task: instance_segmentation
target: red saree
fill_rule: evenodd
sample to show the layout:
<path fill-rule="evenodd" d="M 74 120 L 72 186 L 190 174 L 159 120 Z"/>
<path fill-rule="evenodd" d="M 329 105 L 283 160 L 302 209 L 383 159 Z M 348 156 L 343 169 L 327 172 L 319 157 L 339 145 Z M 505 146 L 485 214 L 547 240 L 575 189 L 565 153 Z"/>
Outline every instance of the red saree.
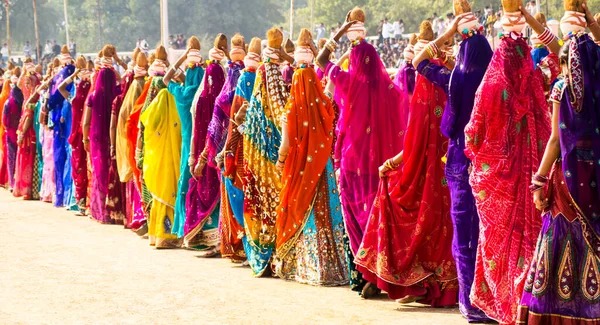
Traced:
<path fill-rule="evenodd" d="M 458 286 L 455 262 L 451 251 L 453 232 L 452 222 L 450 216 L 450 198 L 442 161 L 447 149 L 448 141 L 440 131 L 441 119 L 446 102 L 445 92 L 422 76 L 418 76 L 411 105 L 411 112 L 404 144 L 403 164 L 401 168 L 381 180 L 377 196 L 373 204 L 362 242 L 355 259 L 358 269 L 366 280 L 377 285 L 381 289 L 387 292 L 391 299 L 398 299 L 408 296 L 424 296 L 419 302 L 429 304 L 434 307 L 456 305 Z"/>
<path fill-rule="evenodd" d="M 533 173 L 537 170 L 551 131 L 551 124 L 543 87 L 555 79 L 559 72 L 556 54 L 551 54 L 534 70 L 528 44 L 523 38 L 504 37 L 496 50 L 483 80 L 477 92 L 470 122 L 465 129 L 466 148 L 465 152 L 472 161 L 473 168 L 470 181 L 480 217 L 480 227 L 474 280 L 470 297 L 473 305 L 481 309 L 487 316 L 504 324 L 514 324 L 518 305 L 520 301 L 541 225 L 542 219 L 535 207 L 529 186 Z"/>

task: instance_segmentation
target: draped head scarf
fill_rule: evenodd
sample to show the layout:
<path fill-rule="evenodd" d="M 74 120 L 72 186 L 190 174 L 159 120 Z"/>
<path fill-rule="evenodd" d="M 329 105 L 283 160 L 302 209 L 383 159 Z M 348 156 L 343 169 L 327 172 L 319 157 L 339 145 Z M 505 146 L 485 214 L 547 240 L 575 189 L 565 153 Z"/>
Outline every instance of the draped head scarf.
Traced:
<path fill-rule="evenodd" d="M 225 58 L 225 52 L 217 48 L 213 47 L 209 52 L 209 58 L 210 60 L 221 61 Z"/>

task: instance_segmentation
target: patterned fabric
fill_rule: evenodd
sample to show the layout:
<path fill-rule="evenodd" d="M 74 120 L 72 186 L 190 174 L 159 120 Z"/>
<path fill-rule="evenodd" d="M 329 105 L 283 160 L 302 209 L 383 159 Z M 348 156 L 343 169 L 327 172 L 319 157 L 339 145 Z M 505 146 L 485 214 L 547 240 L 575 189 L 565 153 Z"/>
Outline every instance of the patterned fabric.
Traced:
<path fill-rule="evenodd" d="M 369 211 L 377 192 L 379 180 L 378 169 L 386 160 L 402 150 L 408 117 L 404 114 L 403 103 L 407 100 L 404 95 L 391 81 L 374 47 L 363 41 L 352 48 L 348 73 L 333 64 L 328 65 L 326 72 L 335 87 L 335 99 L 340 108 L 340 114 L 336 129 L 338 138 L 335 148 L 335 167 L 340 169 L 340 191 L 346 225 L 353 253 L 358 251 L 369 215 Z"/>
<path fill-rule="evenodd" d="M 223 257 L 229 257 L 235 261 L 241 261 L 246 260 L 246 254 L 244 250 L 244 245 L 248 245 L 244 229 L 244 213 L 243 206 L 244 202 L 243 181 L 244 174 L 243 163 L 243 137 L 239 130 L 241 127 L 232 122 L 228 126 L 226 143 L 225 144 L 225 157 L 222 183 L 225 188 L 221 191 L 221 218 L 220 229 L 221 253 Z M 237 84 L 229 115 L 233 120 L 238 113 L 243 103 L 251 100 L 252 92 L 256 75 L 256 72 L 247 69 L 242 72 Z M 223 190 L 226 191 L 226 196 L 223 196 Z"/>
<path fill-rule="evenodd" d="M 252 97 L 247 111 L 243 144 L 245 173 L 244 186 L 244 222 L 247 240 L 246 253 L 250 265 L 255 276 L 261 276 L 270 264 L 272 252 L 275 244 L 276 236 L 275 220 L 277 214 L 276 209 L 279 203 L 279 196 L 282 186 L 275 166 L 278 156 L 278 151 L 281 140 L 280 122 L 285 113 L 285 105 L 289 95 L 278 65 L 272 62 L 262 64 L 258 69 Z"/>
<path fill-rule="evenodd" d="M 457 56 L 455 68 L 451 71 L 446 68 L 425 60 L 420 63 L 418 69 L 419 73 L 445 91 L 449 98 L 442 117 L 440 130 L 449 140 L 445 173 L 451 197 L 451 208 L 450 213 L 453 224 L 453 231 L 452 252 L 456 262 L 459 287 L 459 308 L 462 314 L 471 322 L 490 321 L 482 311 L 472 306 L 469 298 L 474 276 L 479 230 L 479 218 L 472 189 L 469 183 L 469 168 L 471 161 L 464 155 L 465 141 L 464 129 L 470 118 L 475 98 L 475 94 L 486 72 L 493 53 L 488 41 L 483 35 L 476 34 L 467 38 L 461 43 Z"/>
<path fill-rule="evenodd" d="M 441 133 L 439 127 L 446 102 L 446 96 L 443 90 L 426 79 L 423 75 L 418 75 L 411 107 L 411 113 L 406 134 L 402 167 L 381 180 L 379 190 L 370 211 L 370 217 L 365 229 L 365 234 L 355 259 L 358 270 L 362 272 L 365 279 L 387 292 L 391 299 L 399 299 L 408 295 L 423 296 L 422 303 L 427 303 L 434 307 L 443 306 L 452 306 L 456 304 L 458 287 L 455 261 L 452 255 L 452 222 L 450 216 L 450 197 L 442 160 L 447 150 L 448 140 Z"/>
<path fill-rule="evenodd" d="M 180 177 L 178 181 L 178 191 L 176 203 L 173 228 L 172 232 L 179 237 L 185 236 L 186 203 L 186 199 L 189 187 L 189 182 L 191 178 L 190 168 L 188 164 L 190 153 L 190 148 L 192 133 L 192 114 L 191 109 L 198 90 L 204 77 L 205 72 L 204 68 L 194 65 L 186 70 L 185 83 L 181 85 L 173 81 L 169 82 L 168 89 L 170 93 L 174 96 L 178 113 L 181 121 L 182 141 L 180 168 Z"/>
<path fill-rule="evenodd" d="M 480 218 L 480 229 L 474 282 L 470 297 L 473 305 L 483 310 L 487 316 L 502 323 L 514 323 L 525 280 L 525 276 L 534 252 L 536 236 L 540 231 L 541 222 L 528 187 L 533 173 L 537 169 L 550 133 L 550 123 L 544 89 L 548 84 L 542 72 L 541 65 L 548 64 L 553 75 L 549 82 L 555 79 L 559 71 L 557 57 L 551 53 L 535 70 L 525 39 L 506 37 L 501 40 L 493 56 L 485 76 L 477 92 L 471 120 L 465 129 L 466 139 L 466 153 L 473 165 L 470 179 Z"/>
<path fill-rule="evenodd" d="M 346 285 L 349 281 L 347 258 L 344 252 L 344 225 L 334 172 L 333 165 L 330 158 L 318 181 L 314 202 L 306 213 L 307 217 L 298 235 L 293 241 L 293 245 L 286 255 L 277 255 L 278 259 L 283 259 L 277 263 L 276 272 L 278 276 L 285 279 L 313 285 L 329 286 Z"/>
<path fill-rule="evenodd" d="M 72 157 L 71 161 L 72 171 L 75 189 L 75 197 L 78 202 L 86 202 L 87 192 L 87 188 L 89 183 L 87 167 L 87 153 L 83 145 L 83 136 L 81 124 L 85 107 L 85 101 L 89 93 L 91 85 L 90 80 L 79 80 L 76 86 L 75 96 L 72 101 L 72 121 L 71 134 L 68 140 L 72 148 Z"/>
<path fill-rule="evenodd" d="M 140 116 L 140 122 L 144 129 L 144 147 L 145 153 L 143 165 L 143 172 L 145 183 L 153 198 L 152 207 L 150 211 L 148 230 L 151 245 L 155 244 L 157 248 L 170 245 L 177 240 L 177 236 L 171 233 L 173 222 L 177 188 L 177 181 L 179 177 L 179 168 L 181 153 L 181 127 L 173 96 L 164 88 L 158 94 L 155 99 Z"/>
<path fill-rule="evenodd" d="M 90 151 L 91 163 L 93 171 L 91 181 L 91 200 L 90 205 L 92 217 L 102 223 L 112 223 L 106 205 L 109 183 L 110 153 L 110 141 L 109 134 L 112 103 L 114 99 L 118 94 L 115 71 L 110 68 L 101 68 L 96 77 L 94 92 L 88 96 L 88 100 L 87 104 L 91 111 L 90 136 Z"/>
<path fill-rule="evenodd" d="M 202 176 L 198 178 L 192 177 L 189 182 L 189 187 L 186 199 L 186 216 L 184 228 L 185 233 L 184 240 L 187 247 L 198 246 L 208 247 L 215 246 L 218 239 L 218 231 L 220 195 L 220 184 L 218 171 L 207 163 L 202 171 Z M 195 106 L 192 103 L 192 146 L 189 154 L 197 162 L 205 148 L 209 125 L 212 119 L 216 100 L 225 84 L 225 71 L 219 63 L 211 63 L 206 70 L 202 84 L 197 90 L 200 94 Z"/>
<path fill-rule="evenodd" d="M 43 143 L 42 151 L 43 155 L 43 162 L 42 181 L 40 193 L 40 200 L 47 202 L 52 202 L 55 191 L 54 174 L 53 144 L 53 140 L 54 136 L 52 130 L 42 124 L 41 136 L 41 140 Z"/>

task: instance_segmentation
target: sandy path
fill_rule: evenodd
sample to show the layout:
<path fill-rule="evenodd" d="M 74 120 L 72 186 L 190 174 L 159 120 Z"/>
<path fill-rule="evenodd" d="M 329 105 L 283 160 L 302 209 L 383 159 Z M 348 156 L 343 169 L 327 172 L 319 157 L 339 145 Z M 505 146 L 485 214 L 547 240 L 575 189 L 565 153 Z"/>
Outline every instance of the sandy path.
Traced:
<path fill-rule="evenodd" d="M 119 226 L 102 225 L 46 203 L 17 201 L 6 191 L 0 189 L 0 324 L 279 324 L 441 324 L 445 325 L 466 324 L 456 309 L 433 309 L 416 306 L 402 307 L 386 299 L 364 301 L 346 287 L 334 288 L 320 288 L 269 278 L 253 279 L 248 268 L 237 266 L 224 259 L 196 259 L 194 252 L 184 250 L 160 251 L 149 247 L 147 242 Z"/>

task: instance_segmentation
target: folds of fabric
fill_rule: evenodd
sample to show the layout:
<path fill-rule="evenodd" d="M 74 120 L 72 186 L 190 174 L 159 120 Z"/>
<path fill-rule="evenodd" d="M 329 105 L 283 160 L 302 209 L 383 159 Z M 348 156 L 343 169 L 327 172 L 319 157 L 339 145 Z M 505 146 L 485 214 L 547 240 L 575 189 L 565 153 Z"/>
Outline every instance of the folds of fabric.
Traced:
<path fill-rule="evenodd" d="M 234 123 L 229 123 L 227 134 L 227 139 L 225 145 L 225 167 L 222 180 L 227 197 L 222 196 L 221 216 L 220 227 L 221 253 L 223 257 L 229 257 L 233 260 L 241 261 L 246 260 L 246 254 L 244 250 L 244 246 L 247 242 L 244 229 L 244 223 L 243 206 L 244 202 L 243 183 L 243 137 L 239 130 L 239 126 Z M 256 71 L 244 70 L 239 78 L 231 106 L 230 117 L 234 120 L 244 102 L 249 102 L 251 98 L 256 75 Z"/>
<path fill-rule="evenodd" d="M 200 86 L 204 77 L 205 72 L 204 68 L 195 65 L 186 69 L 186 78 L 185 83 L 181 85 L 173 81 L 169 83 L 168 88 L 169 92 L 174 96 L 181 123 L 182 143 L 181 149 L 180 176 L 178 182 L 177 198 L 175 209 L 174 223 L 172 232 L 179 237 L 185 236 L 186 201 L 191 175 L 190 168 L 188 162 L 190 155 L 190 148 L 192 133 L 192 114 L 191 109 L 197 101 L 196 95 Z"/>
<path fill-rule="evenodd" d="M 0 123 L 0 187 L 7 187 L 9 183 L 8 174 L 7 158 L 8 154 L 7 150 L 8 150 L 6 142 L 6 129 L 4 123 Z M 5 80 L 2 87 L 2 91 L 0 93 L 0 114 L 2 118 L 0 121 L 3 121 L 4 117 L 4 108 L 10 94 L 11 87 L 9 80 Z"/>
<path fill-rule="evenodd" d="M 141 172 L 137 165 L 135 154 L 135 149 L 137 145 L 137 139 L 139 131 L 139 120 L 141 112 L 148 95 L 153 78 L 150 77 L 145 83 L 141 93 L 135 102 L 128 117 L 127 117 L 125 125 L 127 143 L 133 150 L 127 158 L 129 161 L 129 165 L 136 167 L 131 169 L 135 181 L 140 188 L 142 185 Z"/>
<path fill-rule="evenodd" d="M 23 94 L 23 103 L 22 112 L 18 127 L 18 133 L 22 136 L 23 140 L 22 144 L 17 148 L 17 155 L 15 177 L 15 186 L 12 193 L 16 197 L 22 197 L 26 199 L 39 199 L 39 190 L 34 188 L 34 171 L 37 153 L 36 138 L 36 132 L 34 126 L 36 104 L 25 105 L 39 84 L 39 77 L 35 74 L 30 74 L 21 79 Z M 31 124 L 25 133 L 23 128 L 27 122 Z"/>
<path fill-rule="evenodd" d="M 122 182 L 120 177 L 117 159 L 116 155 L 110 159 L 109 176 L 109 181 L 107 197 L 107 209 L 112 223 L 123 224 L 127 227 L 127 219 L 126 215 L 127 211 L 127 206 L 126 185 Z M 134 81 L 134 75 L 133 71 L 128 71 L 121 77 L 120 90 L 120 94 L 115 97 L 112 103 L 112 114 L 117 120 L 117 128 L 118 126 L 118 120 L 124 101 L 129 89 Z M 116 143 L 118 136 L 116 133 L 115 138 L 115 154 L 116 152 Z"/>
<path fill-rule="evenodd" d="M 377 192 L 379 180 L 378 169 L 387 159 L 392 157 L 402 150 L 408 117 L 402 114 L 402 96 L 400 91 L 391 81 L 374 47 L 364 41 L 352 49 L 350 56 L 349 72 L 345 72 L 339 67 L 329 65 L 325 71 L 336 87 L 336 101 L 340 107 L 340 116 L 336 128 L 338 138 L 335 150 L 336 168 L 340 167 L 340 191 L 346 225 L 352 249 L 355 254 L 358 250 L 369 215 L 369 211 Z"/>
<path fill-rule="evenodd" d="M 179 168 L 181 153 L 181 123 L 175 105 L 174 97 L 164 88 L 140 116 L 140 122 L 144 128 L 144 152 L 143 173 L 145 183 L 153 198 L 153 202 L 150 214 L 148 235 L 155 238 L 159 247 L 161 240 L 177 239 L 176 235 L 171 234 L 179 173 Z"/>
<path fill-rule="evenodd" d="M 409 99 L 409 103 L 412 98 L 414 90 L 416 78 L 416 70 L 414 66 L 410 63 L 406 63 L 401 66 L 394 79 L 394 83 Z"/>
<path fill-rule="evenodd" d="M 94 91 L 88 98 L 88 105 L 91 111 L 90 136 L 90 154 L 92 168 L 91 201 L 90 205 L 92 217 L 102 223 L 110 223 L 111 219 L 106 208 L 106 201 L 108 190 L 110 159 L 110 141 L 109 134 L 111 114 L 111 105 L 117 93 L 116 76 L 114 71 L 110 68 L 101 68 L 96 78 Z"/>
<path fill-rule="evenodd" d="M 220 192 L 219 172 L 214 168 L 206 164 L 199 179 L 192 177 L 189 182 L 189 187 L 186 200 L 186 217 L 184 229 L 184 240 L 187 246 L 198 246 L 207 247 L 216 246 L 218 239 L 218 227 Z M 196 105 L 193 109 L 192 116 L 193 123 L 191 140 L 193 144 L 194 152 L 190 152 L 191 156 L 198 160 L 205 147 L 209 124 L 212 118 L 215 102 L 225 83 L 225 73 L 221 64 L 213 63 L 207 67 L 202 84 L 198 90 L 200 94 Z M 207 228 L 203 229 L 206 223 Z"/>
<path fill-rule="evenodd" d="M 583 324 L 592 324 L 600 320 L 599 306 L 600 300 L 599 275 L 600 247 L 600 192 L 597 185 L 600 178 L 598 158 L 600 154 L 600 136 L 597 131 L 600 123 L 600 103 L 594 97 L 600 86 L 600 51 L 587 34 L 577 34 L 570 37 L 568 69 L 570 73 L 555 85 L 550 99 L 560 105 L 558 117 L 561 158 L 556 161 L 550 177 L 547 196 L 550 206 L 545 210 L 541 231 L 526 282 L 519 312 L 518 319 L 530 324 L 557 323 L 568 323 L 574 319 Z"/>
<path fill-rule="evenodd" d="M 68 179 L 64 179 L 67 172 L 67 167 L 68 145 L 67 140 L 69 136 L 69 132 L 71 127 L 70 122 L 71 109 L 70 104 L 63 96 L 58 89 L 61 83 L 67 78 L 72 75 L 75 70 L 75 66 L 70 64 L 63 67 L 58 74 L 54 76 L 50 84 L 48 104 L 47 108 L 50 113 L 50 117 L 54 126 L 53 128 L 54 134 L 53 146 L 54 164 L 54 176 L 56 187 L 56 191 L 54 199 L 54 205 L 58 207 L 64 206 L 70 201 L 69 192 L 71 185 Z M 74 93 L 74 86 L 72 83 L 67 86 L 66 90 L 70 93 Z"/>
<path fill-rule="evenodd" d="M 246 254 L 254 275 L 260 277 L 270 265 L 276 238 L 276 232 L 275 223 L 279 201 L 279 196 L 282 187 L 275 165 L 278 158 L 278 149 L 281 142 L 281 132 L 280 127 L 281 119 L 285 113 L 285 105 L 289 95 L 278 65 L 269 61 L 258 68 L 252 97 L 247 110 L 243 143 L 245 176 L 244 183 L 244 224 L 247 239 Z"/>
<path fill-rule="evenodd" d="M 85 206 L 87 194 L 88 182 L 87 153 L 84 148 L 83 143 L 82 122 L 83 114 L 85 107 L 85 102 L 90 91 L 91 84 L 89 80 L 80 80 L 76 86 L 75 96 L 72 101 L 71 105 L 72 113 L 71 133 L 69 137 L 68 141 L 72 149 L 71 165 L 72 169 L 72 173 L 75 189 L 75 197 L 78 204 Z"/>
<path fill-rule="evenodd" d="M 132 225 L 134 220 L 139 219 L 143 212 L 140 195 L 136 190 L 134 176 L 134 172 L 138 167 L 134 164 L 135 158 L 135 152 L 136 144 L 129 141 L 128 135 L 127 122 L 134 108 L 136 102 L 142 93 L 145 83 L 145 78 L 136 78 L 131 84 L 125 96 L 117 118 L 116 141 L 115 151 L 116 155 L 115 159 L 119 181 L 125 184 L 125 216 L 124 225 L 133 229 L 140 228 Z"/>
<path fill-rule="evenodd" d="M 458 288 L 455 262 L 452 256 L 451 246 L 453 235 L 450 214 L 450 197 L 444 172 L 442 157 L 446 154 L 448 140 L 441 134 L 439 127 L 446 102 L 446 96 L 443 90 L 432 83 L 422 76 L 418 76 L 411 105 L 411 114 L 404 145 L 403 163 L 401 169 L 382 179 L 378 195 L 371 208 L 371 216 L 366 226 L 363 241 L 355 259 L 358 269 L 369 282 L 375 283 L 393 299 L 399 299 L 407 295 L 424 296 L 423 302 L 435 306 L 451 306 L 455 304 Z"/>
<path fill-rule="evenodd" d="M 290 98 L 285 108 L 290 149 L 281 178 L 283 185 L 280 195 L 280 201 L 276 223 L 276 250 L 279 257 L 283 258 L 293 247 L 308 217 L 315 199 L 320 178 L 330 157 L 333 138 L 333 125 L 334 113 L 331 102 L 324 94 L 322 87 L 315 72 L 312 68 L 300 68 L 294 74 L 290 94 Z"/>
<path fill-rule="evenodd" d="M 535 70 L 525 39 L 505 37 L 501 41 L 493 56 L 485 76 L 477 92 L 471 119 L 465 129 L 466 153 L 472 161 L 472 171 L 470 179 L 480 218 L 480 229 L 474 281 L 470 297 L 472 304 L 485 312 L 487 316 L 502 323 L 514 323 L 526 276 L 535 248 L 535 238 L 540 230 L 541 222 L 528 187 L 533 173 L 537 169 L 550 133 L 550 123 L 543 86 L 555 79 L 559 71 L 556 55 L 550 55 Z"/>
<path fill-rule="evenodd" d="M 6 150 L 7 158 L 7 163 L 8 177 L 10 188 L 14 188 L 15 182 L 15 177 L 17 149 L 17 134 L 23 103 L 23 93 L 21 89 L 15 85 L 12 89 L 3 110 L 2 123 L 5 129 Z"/>
<path fill-rule="evenodd" d="M 54 133 L 47 126 L 41 125 L 41 138 L 43 142 L 42 146 L 43 162 L 42 179 L 42 183 L 40 193 L 40 200 L 47 202 L 53 202 L 54 192 L 55 194 L 54 169 L 53 146 Z"/>

